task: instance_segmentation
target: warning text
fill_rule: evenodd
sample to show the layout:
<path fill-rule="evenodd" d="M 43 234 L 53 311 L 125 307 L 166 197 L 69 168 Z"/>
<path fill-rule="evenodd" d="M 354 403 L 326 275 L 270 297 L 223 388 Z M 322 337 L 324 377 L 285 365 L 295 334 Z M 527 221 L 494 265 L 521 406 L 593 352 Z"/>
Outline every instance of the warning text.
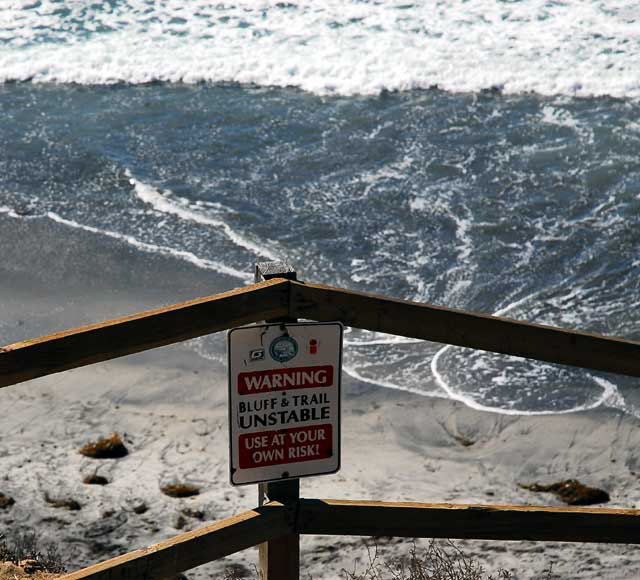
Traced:
<path fill-rule="evenodd" d="M 245 395 L 294 389 L 328 387 L 333 386 L 333 366 L 329 365 L 292 368 L 283 368 L 245 373 L 239 373 L 237 377 L 237 387 L 239 395 Z"/>
<path fill-rule="evenodd" d="M 241 469 L 245 469 L 266 466 L 331 458 L 333 454 L 332 443 L 332 424 L 327 424 L 270 431 L 250 434 L 240 435 L 239 461 Z"/>

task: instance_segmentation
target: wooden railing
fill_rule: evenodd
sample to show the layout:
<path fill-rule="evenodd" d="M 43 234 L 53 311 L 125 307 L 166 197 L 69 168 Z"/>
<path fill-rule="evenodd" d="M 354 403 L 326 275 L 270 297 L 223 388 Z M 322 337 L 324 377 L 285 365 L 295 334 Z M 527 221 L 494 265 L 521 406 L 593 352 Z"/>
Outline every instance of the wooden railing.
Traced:
<path fill-rule="evenodd" d="M 154 579 L 169 578 L 192 568 L 269 540 L 276 540 L 290 534 L 322 534 L 329 535 L 390 536 L 414 538 L 435 538 L 627 543 L 640 544 L 640 511 L 632 510 L 539 507 L 522 507 L 446 504 L 436 504 L 300 499 L 294 504 L 286 505 L 273 502 L 191 532 L 187 532 L 151 547 L 129 553 L 64 576 L 61 580 L 126 580 L 147 578 Z"/>
<path fill-rule="evenodd" d="M 241 289 L 14 344 L 0 348 L 0 387 L 162 346 L 241 325 L 265 320 L 301 318 L 322 321 L 339 321 L 353 327 L 636 377 L 640 376 L 640 343 L 390 298 L 276 277 Z M 233 517 L 178 536 L 145 549 L 138 550 L 64 576 L 65 580 L 86 578 L 101 579 L 165 578 L 263 542 L 291 541 L 301 534 L 337 534 L 511 540 L 542 540 L 586 542 L 640 543 L 640 510 L 369 502 L 294 498 L 290 501 L 272 502 Z M 287 561 L 287 550 L 279 550 L 279 560 L 265 569 L 265 580 L 291 580 L 298 577 L 297 562 Z"/>
<path fill-rule="evenodd" d="M 0 387 L 94 363 L 104 361 L 258 321 L 283 317 L 302 318 L 320 321 L 338 321 L 352 327 L 527 358 L 631 376 L 640 377 L 640 343 L 498 317 L 401 300 L 314 284 L 276 278 L 240 289 L 13 344 L 0 348 Z"/>

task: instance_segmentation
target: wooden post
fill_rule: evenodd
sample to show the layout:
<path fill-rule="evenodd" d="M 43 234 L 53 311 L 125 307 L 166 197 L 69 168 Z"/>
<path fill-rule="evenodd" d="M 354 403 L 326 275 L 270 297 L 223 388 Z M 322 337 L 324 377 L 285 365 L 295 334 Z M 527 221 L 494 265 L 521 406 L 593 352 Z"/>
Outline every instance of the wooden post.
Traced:
<path fill-rule="evenodd" d="M 261 580 L 299 580 L 300 557 L 299 534 L 291 533 L 263 543 L 259 547 L 259 561 Z M 300 495 L 299 479 L 286 480 L 259 484 L 258 493 L 258 499 L 259 505 L 263 505 L 266 497 L 270 501 L 278 501 L 291 509 L 293 521 L 297 521 L 297 506 Z M 296 271 L 289 265 L 283 262 L 256 263 L 255 274 L 255 282 L 261 282 L 274 278 L 297 279 Z M 288 323 L 297 322 L 297 318 L 285 317 L 265 321 L 271 323 L 279 322 Z"/>

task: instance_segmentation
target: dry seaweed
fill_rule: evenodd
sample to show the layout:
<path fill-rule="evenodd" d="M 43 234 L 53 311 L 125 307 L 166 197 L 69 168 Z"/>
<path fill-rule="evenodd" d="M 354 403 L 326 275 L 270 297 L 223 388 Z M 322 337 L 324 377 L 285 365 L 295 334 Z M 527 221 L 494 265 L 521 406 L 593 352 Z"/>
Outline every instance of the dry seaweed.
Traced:
<path fill-rule="evenodd" d="M 84 445 L 79 451 L 79 453 L 88 457 L 99 459 L 110 459 L 121 458 L 127 455 L 128 451 L 118 433 L 113 433 L 110 437 L 99 439 L 98 441 Z"/>
<path fill-rule="evenodd" d="M 609 494 L 605 491 L 601 489 L 587 486 L 574 479 L 567 480 L 546 485 L 536 483 L 532 484 L 518 484 L 521 488 L 536 492 L 550 492 L 555 494 L 560 500 L 569 505 L 590 505 L 609 502 L 610 498 Z"/>
<path fill-rule="evenodd" d="M 162 487 L 161 486 L 161 490 L 165 495 L 176 498 L 181 498 L 194 496 L 200 493 L 199 487 L 189 484 L 170 484 Z"/>

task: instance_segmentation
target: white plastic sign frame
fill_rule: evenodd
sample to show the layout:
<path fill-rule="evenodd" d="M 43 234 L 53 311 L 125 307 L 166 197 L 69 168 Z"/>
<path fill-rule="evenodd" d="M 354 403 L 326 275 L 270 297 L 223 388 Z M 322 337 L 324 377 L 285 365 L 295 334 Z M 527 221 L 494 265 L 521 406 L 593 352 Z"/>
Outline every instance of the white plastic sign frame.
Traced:
<path fill-rule="evenodd" d="M 232 485 L 243 485 L 335 473 L 340 469 L 340 446 L 341 380 L 343 325 L 338 322 L 323 323 L 303 322 L 255 325 L 231 329 L 228 335 L 230 480 Z"/>

